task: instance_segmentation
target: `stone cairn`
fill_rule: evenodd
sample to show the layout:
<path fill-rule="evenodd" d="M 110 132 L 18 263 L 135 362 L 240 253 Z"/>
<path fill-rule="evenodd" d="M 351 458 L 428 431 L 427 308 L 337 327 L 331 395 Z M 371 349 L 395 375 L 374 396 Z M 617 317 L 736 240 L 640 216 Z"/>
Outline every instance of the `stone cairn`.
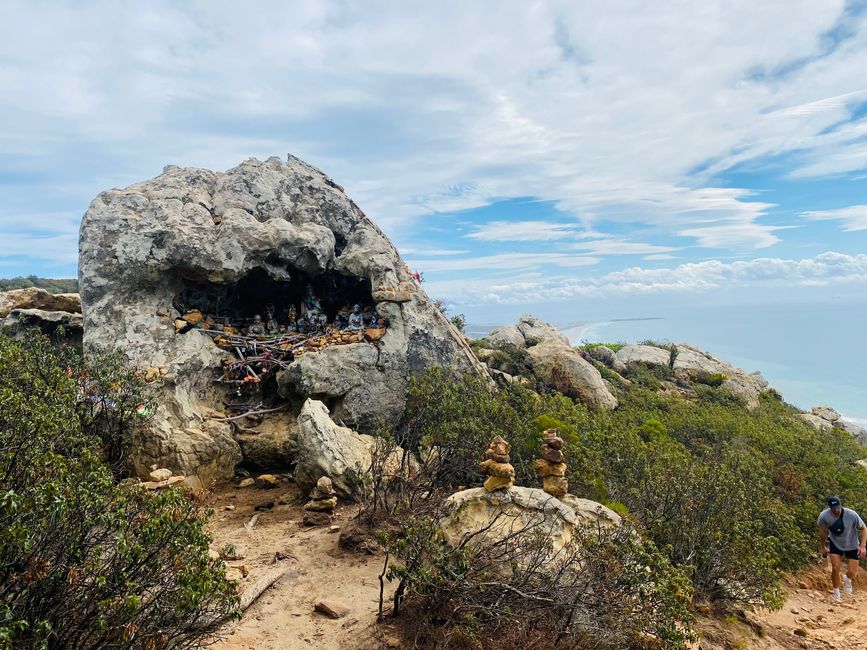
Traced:
<path fill-rule="evenodd" d="M 511 447 L 501 436 L 496 436 L 490 443 L 485 453 L 487 459 L 480 464 L 480 469 L 490 476 L 484 483 L 484 487 L 487 492 L 508 489 L 513 486 L 515 473 L 513 467 L 510 463 L 509 454 Z"/>
<path fill-rule="evenodd" d="M 563 440 L 558 434 L 558 429 L 548 429 L 543 432 L 542 458 L 536 459 L 533 464 L 534 468 L 543 480 L 543 490 L 553 496 L 559 498 L 565 495 L 568 490 L 568 483 L 565 475 L 567 467 L 564 462 L 564 455 L 562 449 L 564 444 Z"/>
<path fill-rule="evenodd" d="M 311 512 L 318 512 L 330 515 L 333 511 L 337 504 L 337 497 L 331 480 L 328 476 L 323 476 L 318 480 L 316 485 L 310 493 L 309 496 L 311 500 L 304 505 L 304 510 Z"/>

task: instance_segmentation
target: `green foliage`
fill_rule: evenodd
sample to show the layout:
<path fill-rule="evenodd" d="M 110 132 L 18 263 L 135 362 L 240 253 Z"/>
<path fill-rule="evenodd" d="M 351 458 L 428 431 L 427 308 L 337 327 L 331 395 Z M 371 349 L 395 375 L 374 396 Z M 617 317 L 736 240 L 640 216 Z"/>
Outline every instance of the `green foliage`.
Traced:
<path fill-rule="evenodd" d="M 702 383 L 695 384 L 696 400 L 657 394 L 661 379 L 673 378 L 670 368 L 631 364 L 629 375 L 634 384 L 620 395 L 620 407 L 613 412 L 593 411 L 559 394 L 540 394 L 513 384 L 495 393 L 480 379 L 457 379 L 438 369 L 413 382 L 406 422 L 417 443 L 447 446 L 447 468 L 437 480 L 442 489 L 480 484 L 484 477 L 476 468 L 491 437 L 501 435 L 513 445 L 511 457 L 518 485 L 540 485 L 530 464 L 538 454 L 541 430 L 557 427 L 564 439 L 570 491 L 579 496 L 618 506 L 675 563 L 687 569 L 697 592 L 706 598 L 762 601 L 769 605 L 779 604 L 778 579 L 781 573 L 808 565 L 816 544 L 815 519 L 826 494 L 839 494 L 856 510 L 867 511 L 867 476 L 853 465 L 864 452 L 846 432 L 820 433 L 799 419 L 793 409 L 770 394 L 763 394 L 759 408 L 750 412 L 728 391 Z"/>
<path fill-rule="evenodd" d="M 457 329 L 461 334 L 465 334 L 466 319 L 463 313 L 452 316 L 449 320 Z"/>
<path fill-rule="evenodd" d="M 78 279 L 41 278 L 34 275 L 30 275 L 25 277 L 19 276 L 8 279 L 0 279 L 0 291 L 6 291 L 16 289 L 22 289 L 34 287 L 40 288 L 52 293 L 73 293 L 78 292 Z"/>
<path fill-rule="evenodd" d="M 589 351 L 595 348 L 602 347 L 606 347 L 610 349 L 616 353 L 627 344 L 623 342 L 613 343 L 607 343 L 596 342 L 592 343 L 585 343 L 579 346 L 579 349 Z"/>
<path fill-rule="evenodd" d="M 592 526 L 575 528 L 573 539 L 554 554 L 553 539 L 538 529 L 516 527 L 512 522 L 490 522 L 500 526 L 501 533 L 467 538 L 455 546 L 448 545 L 434 519 L 407 518 L 394 533 L 380 535 L 388 554 L 398 561 L 388 564 L 386 578 L 399 581 L 393 601 L 393 615 L 409 609 L 416 629 L 415 647 L 448 647 L 468 639 L 500 639 L 487 647 L 554 647 L 591 649 L 648 648 L 683 648 L 690 636 L 688 605 L 691 593 L 688 577 L 650 543 L 641 542 L 627 525 L 616 531 Z"/>
<path fill-rule="evenodd" d="M 204 519 L 196 504 L 176 489 L 152 495 L 133 484 L 118 484 L 104 461 L 99 435 L 106 425 L 99 415 L 82 413 L 82 402 L 87 399 L 77 370 L 64 362 L 67 357 L 42 337 L 19 343 L 0 335 L 0 648 L 123 647 L 160 648 L 191 647 L 237 607 L 232 584 L 226 581 L 221 563 L 208 558 L 209 538 L 203 529 Z"/>
<path fill-rule="evenodd" d="M 692 380 L 696 383 L 702 384 L 713 387 L 719 387 L 726 381 L 727 377 L 725 374 L 717 372 L 718 373 L 709 373 L 711 372 L 701 370 L 693 373 Z"/>

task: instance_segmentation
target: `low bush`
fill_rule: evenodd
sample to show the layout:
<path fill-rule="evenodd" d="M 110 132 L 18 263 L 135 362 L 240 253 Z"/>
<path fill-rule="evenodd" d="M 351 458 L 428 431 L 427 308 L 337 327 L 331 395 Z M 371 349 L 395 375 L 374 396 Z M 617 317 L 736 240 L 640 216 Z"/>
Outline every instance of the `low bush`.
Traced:
<path fill-rule="evenodd" d="M 0 648 L 181 648 L 194 646 L 237 608 L 233 583 L 226 581 L 221 563 L 208 557 L 209 538 L 204 531 L 205 516 L 196 504 L 176 489 L 153 495 L 134 484 L 118 484 L 104 460 L 100 434 L 125 427 L 83 407 L 89 396 L 81 387 L 80 368 L 64 364 L 65 355 L 44 338 L 33 335 L 23 344 L 0 335 Z M 95 371 L 91 375 L 111 384 L 111 377 Z M 115 378 L 120 387 L 126 379 L 123 373 Z"/>

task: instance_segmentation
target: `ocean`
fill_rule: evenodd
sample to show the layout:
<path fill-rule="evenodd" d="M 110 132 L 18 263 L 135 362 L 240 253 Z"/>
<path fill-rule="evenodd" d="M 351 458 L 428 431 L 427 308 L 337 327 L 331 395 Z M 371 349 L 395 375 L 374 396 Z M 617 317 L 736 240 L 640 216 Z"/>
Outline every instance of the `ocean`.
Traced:
<path fill-rule="evenodd" d="M 664 315 L 650 313 L 573 323 L 561 328 L 575 346 L 586 342 L 635 343 L 648 339 L 660 341 L 690 343 L 710 352 L 747 371 L 761 371 L 770 384 L 782 393 L 786 401 L 806 410 L 815 405 L 829 404 L 845 417 L 867 427 L 867 304 L 807 304 L 789 305 L 776 303 L 771 305 L 695 306 L 678 310 L 667 307 Z"/>

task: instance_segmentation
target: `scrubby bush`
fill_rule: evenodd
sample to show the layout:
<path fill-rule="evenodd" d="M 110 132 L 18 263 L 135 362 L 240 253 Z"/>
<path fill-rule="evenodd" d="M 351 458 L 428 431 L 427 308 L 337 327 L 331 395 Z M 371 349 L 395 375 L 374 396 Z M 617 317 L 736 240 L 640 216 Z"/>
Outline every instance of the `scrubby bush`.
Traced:
<path fill-rule="evenodd" d="M 540 486 L 531 465 L 538 452 L 543 428 L 558 428 L 564 438 L 570 492 L 607 504 L 625 514 L 674 562 L 687 569 L 695 589 L 702 597 L 779 604 L 778 578 L 782 572 L 805 567 L 815 550 L 815 519 L 827 494 L 840 494 L 853 509 L 867 510 L 865 477 L 853 464 L 864 452 L 845 431 L 818 432 L 799 419 L 794 409 L 765 393 L 758 409 L 749 412 L 739 400 L 724 390 L 698 383 L 695 400 L 656 393 L 660 378 L 669 376 L 671 369 L 633 364 L 629 372 L 634 384 L 620 395 L 620 407 L 613 412 L 588 410 L 585 406 L 559 394 L 540 394 L 514 384 L 493 392 L 484 380 L 454 377 L 441 370 L 432 370 L 412 384 L 406 419 L 395 432 L 395 442 L 409 449 L 442 447 L 435 479 L 430 484 L 444 494 L 461 486 L 479 485 L 484 477 L 476 468 L 491 437 L 501 435 L 512 444 L 511 458 L 519 485 Z"/>
<path fill-rule="evenodd" d="M 576 528 L 571 541 L 555 551 L 550 535 L 539 528 L 514 528 L 516 532 L 492 536 L 467 536 L 455 548 L 446 544 L 435 520 L 410 518 L 393 534 L 382 536 L 388 554 L 383 574 L 399 582 L 392 600 L 392 615 L 405 610 L 411 612 L 414 647 L 531 648 L 683 648 L 688 636 L 689 579 L 650 544 L 641 542 L 626 525 L 616 530 L 589 526 Z M 507 530 L 514 530 L 509 522 L 498 522 Z"/>
<path fill-rule="evenodd" d="M 220 562 L 209 559 L 203 514 L 197 505 L 176 489 L 153 495 L 131 483 L 119 485 L 104 461 L 99 434 L 120 427 L 119 423 L 109 424 L 97 414 L 81 411 L 88 394 L 81 390 L 79 368 L 63 364 L 66 357 L 41 336 L 20 344 L 0 335 L 0 648 L 180 648 L 193 646 L 237 607 L 232 583 L 226 581 Z"/>

